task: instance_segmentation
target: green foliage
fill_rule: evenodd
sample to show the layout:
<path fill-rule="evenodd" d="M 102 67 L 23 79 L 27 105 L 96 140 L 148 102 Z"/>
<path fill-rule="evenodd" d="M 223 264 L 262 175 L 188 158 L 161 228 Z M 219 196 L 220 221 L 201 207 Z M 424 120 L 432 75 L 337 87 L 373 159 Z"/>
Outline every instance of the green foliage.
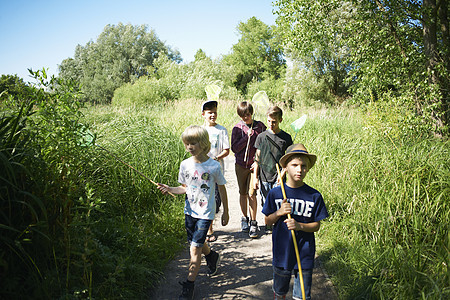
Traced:
<path fill-rule="evenodd" d="M 308 149 L 318 155 L 318 161 L 307 177 L 307 183 L 321 191 L 331 214 L 330 219 L 323 223 L 318 234 L 319 254 L 342 299 L 446 299 L 449 295 L 448 285 L 449 241 L 448 236 L 450 172 L 448 160 L 449 142 L 417 136 L 413 139 L 403 136 L 387 135 L 381 131 L 368 130 L 365 126 L 367 115 L 341 109 L 320 113 L 307 110 L 308 120 L 297 136 L 297 140 L 305 144 Z M 288 114 L 283 122 L 290 123 L 292 117 Z"/>
<path fill-rule="evenodd" d="M 181 61 L 179 53 L 170 49 L 158 38 L 153 30 L 148 33 L 148 27 L 143 25 L 140 26 L 124 25 L 121 22 L 117 25 L 107 25 L 99 36 L 96 42 L 91 41 L 84 46 L 78 45 L 75 50 L 74 58 L 70 58 L 63 61 L 60 66 L 60 76 L 65 79 L 75 80 L 83 94 L 83 100 L 98 103 L 109 103 L 113 96 L 114 90 L 126 83 L 133 82 L 137 79 L 143 76 L 149 75 L 149 68 L 158 57 L 165 56 L 174 61 Z"/>
<path fill-rule="evenodd" d="M 160 57 L 155 62 L 155 71 L 151 76 L 138 79 L 135 83 L 122 86 L 115 91 L 113 100 L 113 104 L 122 106 L 133 105 L 145 105 L 171 101 L 179 99 L 206 99 L 205 87 L 206 85 L 219 82 L 220 85 L 226 86 L 219 98 L 231 99 L 240 97 L 237 91 L 232 87 L 224 85 L 230 82 L 229 68 L 208 58 L 202 58 L 188 64 L 178 64 L 170 60 L 166 57 Z"/>
<path fill-rule="evenodd" d="M 13 98 L 29 99 L 33 92 L 33 88 L 29 86 L 24 82 L 22 78 L 21 78 L 16 75 L 1 75 L 0 82 L 0 101 L 4 101 L 10 96 L 15 97 Z"/>
<path fill-rule="evenodd" d="M 53 241 L 63 235 L 71 217 L 69 212 L 72 207 L 71 197 L 78 193 L 79 173 L 85 161 L 74 160 L 72 156 L 80 150 L 77 144 L 79 137 L 78 131 L 81 125 L 78 121 L 81 116 L 78 112 L 79 104 L 71 91 L 71 87 L 53 77 L 47 81 L 46 72 L 44 70 L 36 72 L 29 71 L 38 81 L 38 88 L 30 89 L 29 98 L 20 98 L 16 99 L 12 96 L 4 103 L 1 124 L 1 159 L 3 167 L 1 176 L 3 192 L 1 194 L 2 216 L 0 221 L 2 233 L 7 248 L 2 250 L 2 281 L 5 285 L 1 293 L 9 298 L 14 299 L 26 294 L 41 297 L 48 294 L 40 289 L 48 269 L 48 260 L 52 255 Z M 69 170 L 70 165 L 74 168 Z"/>
<path fill-rule="evenodd" d="M 318 78 L 311 71 L 306 68 L 301 67 L 294 63 L 287 71 L 282 97 L 291 108 L 296 107 L 313 107 L 325 104 L 332 104 L 335 102 L 335 98 L 332 94 L 328 86 L 323 79 Z"/>
<path fill-rule="evenodd" d="M 446 134 L 449 116 L 448 103 L 449 68 L 448 17 L 448 3 L 440 0 L 439 5 L 432 1 L 344 1 L 340 0 L 328 1 L 316 1 L 292 0 L 290 1 L 277 1 L 279 18 L 277 22 L 281 28 L 286 44 L 293 53 L 306 61 L 320 61 L 327 71 L 320 76 L 327 84 L 334 83 L 342 87 L 342 79 L 347 76 L 345 85 L 350 86 L 354 102 L 367 103 L 372 99 L 377 101 L 389 99 L 392 91 L 401 97 L 401 101 L 409 100 L 408 107 L 413 108 L 418 119 L 422 118 L 432 121 L 435 133 Z M 327 72 L 332 80 L 324 76 Z"/>
<path fill-rule="evenodd" d="M 154 186 L 101 148 L 96 146 L 97 137 L 87 138 L 88 127 L 73 86 L 53 77 L 48 80 L 43 70 L 32 73 L 39 82 L 30 100 L 9 97 L 3 104 L 0 125 L 0 203 L 1 207 L 0 222 L 1 239 L 3 246 L 0 255 L 0 279 L 3 285 L 0 298 L 19 299 L 30 297 L 40 299 L 66 298 L 70 299 L 103 297 L 110 298 L 141 298 L 157 281 L 167 259 L 171 258 L 180 246 L 180 241 L 183 237 L 182 199 L 163 202 L 164 196 L 157 192 Z M 109 122 L 98 141 L 103 141 L 104 136 L 108 134 L 111 142 L 103 144 L 118 154 L 125 153 L 122 157 L 156 181 L 167 181 L 176 177 L 179 161 L 184 156 L 185 152 L 177 137 L 173 137 L 152 119 L 146 116 L 118 120 L 114 114 L 114 121 Z M 107 110 L 106 117 L 96 113 L 94 122 L 109 120 L 111 110 Z M 143 126 L 149 128 L 144 136 L 142 132 Z"/>
<path fill-rule="evenodd" d="M 314 1 L 297 0 L 293 1 L 278 1 L 274 4 L 279 8 L 276 12 L 279 16 L 277 20 L 283 38 L 282 40 L 288 54 L 294 61 L 301 62 L 306 69 L 314 76 L 316 81 L 320 82 L 335 96 L 344 98 L 347 94 L 349 85 L 345 81 L 349 71 L 352 66 L 351 60 L 348 60 L 349 52 L 348 46 L 345 41 L 345 35 L 340 29 L 352 16 L 352 5 L 347 1 Z"/>
<path fill-rule="evenodd" d="M 248 84 L 248 97 L 250 100 L 252 96 L 259 91 L 265 91 L 269 98 L 271 103 L 279 103 L 282 101 L 282 97 L 284 88 L 284 78 L 277 79 L 273 77 L 269 77 L 261 81 L 254 80 Z"/>
<path fill-rule="evenodd" d="M 239 91 L 243 94 L 247 94 L 247 86 L 252 80 L 259 81 L 272 77 L 279 78 L 285 67 L 285 62 L 282 51 L 280 38 L 275 26 L 268 26 L 255 17 L 251 17 L 246 23 L 242 22 L 238 25 L 237 30 L 241 36 L 237 44 L 233 45 L 233 49 L 232 53 L 224 57 L 224 62 L 233 67 L 235 74 L 234 84 Z"/>

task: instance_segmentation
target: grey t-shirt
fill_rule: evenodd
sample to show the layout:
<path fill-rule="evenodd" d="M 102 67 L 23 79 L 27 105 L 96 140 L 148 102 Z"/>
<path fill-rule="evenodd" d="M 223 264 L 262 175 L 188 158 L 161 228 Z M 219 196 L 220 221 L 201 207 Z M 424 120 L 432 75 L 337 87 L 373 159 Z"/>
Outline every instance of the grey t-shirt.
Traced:
<path fill-rule="evenodd" d="M 270 182 L 272 183 L 276 181 L 277 177 L 276 163 L 278 163 L 280 159 L 285 153 L 286 149 L 293 143 L 291 136 L 283 130 L 276 134 L 275 134 L 267 130 L 257 136 L 255 143 L 255 148 L 260 149 L 259 166 L 260 173 L 259 175 L 260 180 L 264 182 Z"/>

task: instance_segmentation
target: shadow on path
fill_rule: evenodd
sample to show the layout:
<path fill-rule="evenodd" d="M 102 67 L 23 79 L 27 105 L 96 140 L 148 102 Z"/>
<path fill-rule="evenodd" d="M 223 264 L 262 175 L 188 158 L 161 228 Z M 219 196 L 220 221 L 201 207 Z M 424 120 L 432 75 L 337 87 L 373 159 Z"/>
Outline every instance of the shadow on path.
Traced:
<path fill-rule="evenodd" d="M 264 217 L 261 212 L 259 199 L 257 220 L 260 227 L 260 236 L 257 240 L 249 238 L 247 233 L 241 232 L 240 227 L 241 214 L 236 180 L 234 171 L 233 156 L 228 156 L 226 160 L 226 171 L 225 176 L 227 180 L 226 188 L 228 196 L 230 220 L 228 225 L 224 227 L 220 225 L 221 211 L 216 215 L 215 230 L 219 240 L 210 244 L 212 249 L 219 252 L 221 256 L 221 262 L 217 274 L 212 277 L 207 277 L 207 267 L 204 257 L 195 285 L 194 299 L 273 299 L 272 284 L 272 244 L 271 235 L 264 234 Z M 186 247 L 175 259 L 168 264 L 159 286 L 149 295 L 149 299 L 178 299 L 182 287 L 177 283 L 186 279 L 189 262 L 189 247 L 186 241 Z M 312 293 L 313 299 L 324 299 L 330 300 L 338 299 L 331 283 L 321 268 L 320 260 L 316 260 L 316 267 L 313 273 Z M 293 282 L 291 279 L 291 287 L 286 299 L 292 299 L 292 286 Z"/>

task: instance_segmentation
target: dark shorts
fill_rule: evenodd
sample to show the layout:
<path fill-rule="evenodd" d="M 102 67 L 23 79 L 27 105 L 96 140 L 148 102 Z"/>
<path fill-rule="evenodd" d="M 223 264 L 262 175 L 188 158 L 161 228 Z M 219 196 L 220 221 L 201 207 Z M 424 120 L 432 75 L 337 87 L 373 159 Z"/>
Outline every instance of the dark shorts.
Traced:
<path fill-rule="evenodd" d="M 185 226 L 187 234 L 187 239 L 190 245 L 202 248 L 205 242 L 208 230 L 212 222 L 212 220 L 201 219 L 195 218 L 189 215 L 185 215 Z"/>
<path fill-rule="evenodd" d="M 298 270 L 291 271 L 280 268 L 273 266 L 273 290 L 276 295 L 281 296 L 288 294 L 292 272 L 294 274 L 293 299 L 302 299 L 302 295 L 301 288 L 300 279 Z M 312 269 L 304 269 L 302 271 L 304 286 L 306 300 L 312 299 L 311 298 Z"/>

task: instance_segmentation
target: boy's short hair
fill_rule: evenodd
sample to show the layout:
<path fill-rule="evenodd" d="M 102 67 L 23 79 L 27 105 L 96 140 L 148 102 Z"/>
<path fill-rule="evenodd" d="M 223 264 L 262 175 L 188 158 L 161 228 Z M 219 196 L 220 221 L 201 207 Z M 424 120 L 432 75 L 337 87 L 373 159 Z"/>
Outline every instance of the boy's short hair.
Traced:
<path fill-rule="evenodd" d="M 311 169 L 311 162 L 310 158 L 306 155 L 302 154 L 294 154 L 286 159 L 284 163 L 285 163 L 285 168 L 289 163 L 289 162 L 293 160 L 295 158 L 302 158 L 306 160 L 308 170 Z"/>
<path fill-rule="evenodd" d="M 246 101 L 243 101 L 239 103 L 237 107 L 237 113 L 241 118 L 249 114 L 252 115 L 253 115 L 253 108 L 252 104 Z"/>
<path fill-rule="evenodd" d="M 196 125 L 191 125 L 186 128 L 182 134 L 181 137 L 184 144 L 193 143 L 191 144 L 199 143 L 200 147 L 206 155 L 210 150 L 211 145 L 210 143 L 208 131 L 203 127 Z"/>
<path fill-rule="evenodd" d="M 269 108 L 267 112 L 267 116 L 272 117 L 270 118 L 281 120 L 283 114 L 281 108 L 280 108 L 277 106 L 273 106 Z"/>
<path fill-rule="evenodd" d="M 216 109 L 218 105 L 218 102 L 214 100 L 210 101 L 207 101 L 203 102 L 202 107 L 202 112 L 206 110 L 209 110 Z"/>

